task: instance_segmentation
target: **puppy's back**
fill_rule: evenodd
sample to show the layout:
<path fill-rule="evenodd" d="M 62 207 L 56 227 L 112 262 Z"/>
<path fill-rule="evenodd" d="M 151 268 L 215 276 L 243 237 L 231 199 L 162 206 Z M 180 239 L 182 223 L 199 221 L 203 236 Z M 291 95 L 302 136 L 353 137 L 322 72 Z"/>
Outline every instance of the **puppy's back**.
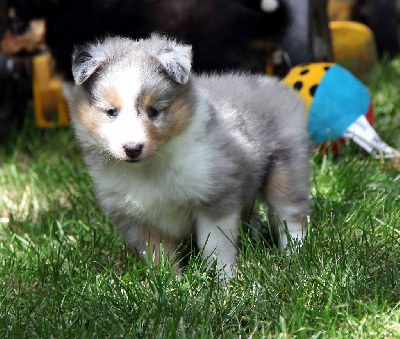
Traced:
<path fill-rule="evenodd" d="M 276 146 L 283 147 L 296 144 L 301 148 L 308 148 L 307 119 L 304 103 L 294 92 L 276 78 L 266 76 L 239 74 L 233 74 L 221 75 L 201 76 L 194 79 L 195 83 L 214 109 L 219 129 L 226 129 L 248 141 L 254 152 L 257 152 L 257 148 L 263 148 L 265 152 L 272 151 Z"/>

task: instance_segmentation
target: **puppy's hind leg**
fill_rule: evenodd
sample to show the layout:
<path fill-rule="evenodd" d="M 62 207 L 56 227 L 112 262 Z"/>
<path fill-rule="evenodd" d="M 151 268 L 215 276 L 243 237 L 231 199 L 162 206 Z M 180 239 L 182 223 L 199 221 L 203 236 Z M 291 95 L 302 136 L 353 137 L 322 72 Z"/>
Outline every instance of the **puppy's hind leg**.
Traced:
<path fill-rule="evenodd" d="M 279 236 L 279 243 L 281 250 L 286 248 L 290 240 L 287 236 L 285 228 L 285 222 L 289 234 L 292 240 L 296 240 L 301 243 L 305 232 L 307 217 L 310 211 L 309 189 L 310 183 L 310 167 L 308 149 L 300 150 L 291 148 L 277 150 L 274 155 L 268 170 L 265 182 L 261 193 L 268 206 L 270 224 L 275 227 L 279 224 L 278 232 Z"/>

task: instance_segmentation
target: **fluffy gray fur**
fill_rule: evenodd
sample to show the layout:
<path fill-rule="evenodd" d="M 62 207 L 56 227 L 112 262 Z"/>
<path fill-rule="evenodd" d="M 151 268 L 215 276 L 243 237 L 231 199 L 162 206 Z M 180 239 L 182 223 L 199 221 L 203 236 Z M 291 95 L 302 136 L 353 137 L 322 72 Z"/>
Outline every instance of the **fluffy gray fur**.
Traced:
<path fill-rule="evenodd" d="M 277 79 L 259 75 L 230 74 L 196 76 L 190 73 L 191 63 L 191 48 L 156 34 L 149 39 L 136 41 L 122 38 L 109 38 L 97 43 L 77 48 L 73 57 L 73 73 L 76 84 L 75 96 L 71 103 L 71 118 L 91 173 L 100 203 L 113 220 L 128 244 L 142 254 L 148 255 L 149 245 L 156 261 L 158 256 L 157 243 L 163 240 L 173 252 L 181 240 L 196 233 L 199 247 L 204 249 L 205 259 L 214 253 L 228 275 L 234 274 L 236 250 L 233 244 L 238 238 L 238 217 L 246 217 L 250 213 L 254 198 L 257 194 L 268 204 L 271 222 L 285 220 L 290 235 L 301 241 L 307 215 L 310 211 L 309 196 L 310 167 L 309 162 L 310 147 L 306 126 L 306 115 L 304 105 L 294 93 Z M 173 114 L 168 110 L 180 98 L 184 98 L 190 115 L 188 127 L 161 143 L 157 152 L 150 157 L 142 160 L 140 155 L 135 163 L 125 161 L 123 152 L 117 156 L 109 146 L 112 140 L 102 132 L 95 133 L 83 123 L 81 104 L 85 103 L 91 107 L 100 107 L 104 96 L 115 81 L 118 85 L 118 74 L 132 70 L 132 87 L 139 93 L 132 96 L 131 107 L 121 109 L 121 113 L 111 120 L 100 109 L 92 125 L 107 126 L 117 123 L 118 119 L 130 119 L 135 126 L 144 124 L 161 130 L 170 124 Z M 157 92 L 162 103 L 159 116 L 152 118 L 143 111 L 140 93 Z M 281 247 L 285 248 L 289 241 L 281 224 Z M 144 137 L 144 158 L 147 143 L 153 136 Z M 136 139 L 133 135 L 126 138 L 126 142 Z"/>

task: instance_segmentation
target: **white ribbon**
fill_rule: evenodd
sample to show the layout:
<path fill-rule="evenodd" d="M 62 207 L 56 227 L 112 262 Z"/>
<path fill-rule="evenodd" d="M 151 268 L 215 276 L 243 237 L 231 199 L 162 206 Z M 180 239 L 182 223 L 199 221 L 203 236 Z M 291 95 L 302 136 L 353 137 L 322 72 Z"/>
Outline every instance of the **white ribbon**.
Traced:
<path fill-rule="evenodd" d="M 369 123 L 365 116 L 361 115 L 353 124 L 349 126 L 344 135 L 344 138 L 353 140 L 357 144 L 378 159 L 382 156 L 385 158 L 400 158 L 400 152 L 397 150 L 391 147 L 384 142 L 382 140 L 374 129 Z"/>

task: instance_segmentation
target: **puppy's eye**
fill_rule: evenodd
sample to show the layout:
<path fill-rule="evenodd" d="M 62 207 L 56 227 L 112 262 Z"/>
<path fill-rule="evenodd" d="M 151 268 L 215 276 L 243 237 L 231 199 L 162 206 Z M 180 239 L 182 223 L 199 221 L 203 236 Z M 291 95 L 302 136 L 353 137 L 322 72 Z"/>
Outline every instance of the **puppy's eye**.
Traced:
<path fill-rule="evenodd" d="M 113 108 L 109 109 L 107 109 L 106 112 L 109 117 L 116 117 L 118 113 L 117 109 Z"/>
<path fill-rule="evenodd" d="M 149 118 L 156 118 L 160 113 L 155 107 L 151 106 L 148 109 L 147 114 Z"/>

